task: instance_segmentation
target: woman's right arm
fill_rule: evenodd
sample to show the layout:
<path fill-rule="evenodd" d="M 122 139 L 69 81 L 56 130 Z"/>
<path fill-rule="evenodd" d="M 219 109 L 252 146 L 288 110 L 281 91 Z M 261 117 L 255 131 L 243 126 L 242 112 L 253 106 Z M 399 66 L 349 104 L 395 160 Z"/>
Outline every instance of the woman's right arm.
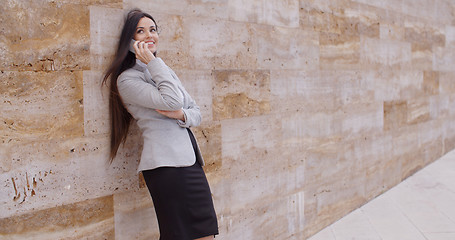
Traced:
<path fill-rule="evenodd" d="M 168 71 L 167 67 L 161 59 L 157 58 L 151 61 L 147 64 L 147 68 L 150 72 L 156 84 L 156 87 L 142 80 L 139 74 L 144 74 L 140 72 L 130 72 L 126 72 L 120 75 L 118 81 L 117 80 L 118 89 L 124 103 L 137 105 L 148 108 L 170 111 L 180 110 L 183 106 L 183 95 L 178 87 L 178 83 Z"/>

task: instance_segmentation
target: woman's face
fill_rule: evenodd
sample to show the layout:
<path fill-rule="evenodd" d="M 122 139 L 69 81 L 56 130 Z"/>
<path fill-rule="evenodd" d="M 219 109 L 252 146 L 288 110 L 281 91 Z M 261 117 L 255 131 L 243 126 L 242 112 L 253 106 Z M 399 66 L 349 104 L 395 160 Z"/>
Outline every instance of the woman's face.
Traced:
<path fill-rule="evenodd" d="M 158 35 L 157 28 L 155 24 L 151 19 L 147 17 L 142 17 L 144 18 L 141 18 L 137 25 L 135 34 L 134 35 L 134 39 L 138 41 L 142 41 L 149 45 L 148 46 L 148 47 L 151 52 L 154 53 L 157 51 L 157 46 L 159 37 Z"/>

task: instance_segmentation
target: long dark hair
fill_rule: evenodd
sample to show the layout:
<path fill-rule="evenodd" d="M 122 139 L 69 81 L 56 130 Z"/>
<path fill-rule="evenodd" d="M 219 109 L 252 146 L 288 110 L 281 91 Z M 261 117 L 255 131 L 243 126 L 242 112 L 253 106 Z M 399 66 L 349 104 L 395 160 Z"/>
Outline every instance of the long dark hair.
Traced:
<path fill-rule="evenodd" d="M 137 9 L 133 9 L 127 14 L 115 55 L 113 60 L 106 72 L 103 79 L 102 84 L 107 86 L 110 88 L 109 99 L 110 125 L 110 154 L 109 161 L 111 164 L 116 155 L 119 147 L 121 143 L 126 141 L 127 136 L 132 116 L 126 109 L 119 93 L 117 85 L 117 79 L 122 72 L 134 66 L 136 61 L 135 54 L 129 51 L 129 47 L 134 35 L 139 21 L 144 17 L 150 18 L 154 22 L 157 28 L 156 22 L 152 16 Z"/>

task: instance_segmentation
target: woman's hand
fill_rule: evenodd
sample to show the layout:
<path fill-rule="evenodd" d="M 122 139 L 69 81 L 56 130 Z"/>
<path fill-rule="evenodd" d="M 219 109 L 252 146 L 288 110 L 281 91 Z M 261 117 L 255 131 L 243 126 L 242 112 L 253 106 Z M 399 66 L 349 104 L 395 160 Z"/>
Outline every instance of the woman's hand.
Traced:
<path fill-rule="evenodd" d="M 151 60 L 155 59 L 155 57 L 151 51 L 149 49 L 147 43 L 140 41 L 136 41 L 133 45 L 136 55 L 136 58 L 143 62 L 143 63 L 148 64 Z"/>
<path fill-rule="evenodd" d="M 174 111 L 155 110 L 159 113 L 169 118 L 175 119 L 183 121 L 185 121 L 185 119 L 184 114 L 182 109 Z"/>

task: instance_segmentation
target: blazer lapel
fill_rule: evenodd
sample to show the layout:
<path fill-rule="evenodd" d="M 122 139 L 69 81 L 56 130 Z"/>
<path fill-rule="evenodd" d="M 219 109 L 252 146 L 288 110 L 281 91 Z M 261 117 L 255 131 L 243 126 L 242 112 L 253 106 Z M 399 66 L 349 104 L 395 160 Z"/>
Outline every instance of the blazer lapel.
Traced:
<path fill-rule="evenodd" d="M 143 72 L 144 76 L 144 80 L 148 83 L 149 83 L 156 87 L 156 83 L 155 82 L 152 78 L 150 73 L 146 67 L 142 66 L 144 64 L 140 64 L 136 62 L 136 63 L 132 68 L 141 72 Z M 137 61 L 139 61 L 138 59 Z"/>

